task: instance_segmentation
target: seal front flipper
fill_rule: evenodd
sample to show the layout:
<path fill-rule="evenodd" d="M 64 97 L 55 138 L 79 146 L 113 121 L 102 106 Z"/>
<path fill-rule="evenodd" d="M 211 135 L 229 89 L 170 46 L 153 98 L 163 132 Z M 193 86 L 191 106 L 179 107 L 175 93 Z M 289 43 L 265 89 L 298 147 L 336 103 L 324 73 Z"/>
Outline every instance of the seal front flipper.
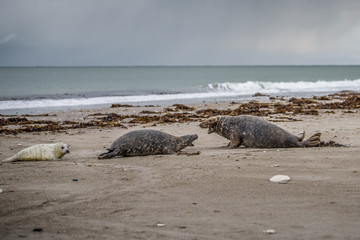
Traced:
<path fill-rule="evenodd" d="M 239 147 L 242 143 L 241 138 L 240 138 L 234 134 L 230 136 L 230 142 L 227 147 L 231 149 Z"/>
<path fill-rule="evenodd" d="M 176 152 L 169 148 L 165 148 L 164 150 L 164 154 L 170 154 L 168 155 L 178 154 Z"/>

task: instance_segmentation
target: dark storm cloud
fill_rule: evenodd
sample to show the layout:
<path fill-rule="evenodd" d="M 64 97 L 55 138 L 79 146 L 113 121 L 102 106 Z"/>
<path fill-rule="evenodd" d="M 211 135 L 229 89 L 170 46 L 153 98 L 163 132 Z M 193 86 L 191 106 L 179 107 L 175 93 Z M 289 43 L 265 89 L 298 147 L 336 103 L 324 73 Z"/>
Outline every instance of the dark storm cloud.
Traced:
<path fill-rule="evenodd" d="M 267 64 L 358 64 L 360 59 L 360 17 L 360 1 L 355 0 L 351 1 L 324 0 L 312 1 L 279 0 L 267 1 L 253 0 L 245 1 L 185 0 L 181 1 L 169 0 L 130 0 L 126 1 L 112 0 L 103 1 L 87 0 L 35 0 L 31 1 L 19 0 L 0 0 L 0 66 L 17 65 L 222 65 Z"/>

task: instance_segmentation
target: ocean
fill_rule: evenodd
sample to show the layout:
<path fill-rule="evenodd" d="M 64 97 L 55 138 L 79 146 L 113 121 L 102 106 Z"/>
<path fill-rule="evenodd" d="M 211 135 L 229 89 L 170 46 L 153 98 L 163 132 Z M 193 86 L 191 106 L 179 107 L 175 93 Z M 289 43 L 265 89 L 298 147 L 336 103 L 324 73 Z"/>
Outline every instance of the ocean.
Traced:
<path fill-rule="evenodd" d="M 168 105 L 176 103 L 198 103 L 204 101 L 219 101 L 223 100 L 240 101 L 248 101 L 257 92 L 274 96 L 282 96 L 309 97 L 315 95 L 324 95 L 344 90 L 360 91 L 360 66 L 183 66 L 174 67 L 160 66 L 152 67 L 0 67 L 0 114 L 38 114 L 52 111 L 72 109 L 108 107 L 114 104 L 151 105 Z"/>

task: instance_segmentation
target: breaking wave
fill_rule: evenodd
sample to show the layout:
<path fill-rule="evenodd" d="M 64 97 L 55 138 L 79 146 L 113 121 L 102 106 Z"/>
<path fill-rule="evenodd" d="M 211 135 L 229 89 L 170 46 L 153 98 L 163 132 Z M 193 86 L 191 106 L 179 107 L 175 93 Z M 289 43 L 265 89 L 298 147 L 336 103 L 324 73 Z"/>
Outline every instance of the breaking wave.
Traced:
<path fill-rule="evenodd" d="M 302 93 L 306 94 L 317 93 L 331 93 L 343 90 L 349 90 L 360 91 L 360 79 L 355 80 L 327 81 L 320 80 L 315 82 L 297 81 L 299 82 L 272 82 L 250 81 L 239 83 L 234 82 L 214 83 L 200 87 L 199 92 L 170 94 L 148 94 L 132 96 L 106 96 L 83 98 L 46 99 L 18 100 L 8 100 L 0 101 L 0 110 L 19 109 L 50 108 L 62 108 L 80 106 L 103 105 L 117 103 L 127 103 L 136 104 L 138 103 L 147 104 L 155 102 L 162 102 L 167 103 L 175 100 L 181 102 L 180 100 L 197 102 L 202 99 L 215 99 L 230 97 L 250 96 L 257 92 L 265 94 L 290 95 Z"/>
<path fill-rule="evenodd" d="M 233 95 L 228 93 L 206 92 L 200 93 L 192 93 L 170 94 L 158 94 L 160 95 L 152 94 L 148 95 L 126 96 L 110 96 L 104 97 L 82 98 L 58 99 L 45 99 L 23 100 L 12 100 L 0 101 L 0 110 L 16 109 L 33 108 L 60 107 L 83 106 L 96 105 L 100 105 L 116 103 L 149 103 L 162 101 L 183 100 L 199 99 L 214 98 L 228 96 Z M 236 96 L 238 94 L 232 93 Z"/>
<path fill-rule="evenodd" d="M 235 92 L 240 95 L 255 94 L 253 93 L 259 92 L 269 94 L 277 94 L 282 93 L 287 94 L 303 92 L 303 93 L 314 92 L 332 92 L 344 90 L 353 90 L 357 91 L 360 90 L 360 79 L 355 80 L 350 80 L 328 81 L 321 80 L 314 82 L 299 81 L 297 82 L 267 82 L 249 81 L 242 83 L 238 83 L 230 82 L 209 84 L 206 88 L 210 91 L 221 92 Z"/>

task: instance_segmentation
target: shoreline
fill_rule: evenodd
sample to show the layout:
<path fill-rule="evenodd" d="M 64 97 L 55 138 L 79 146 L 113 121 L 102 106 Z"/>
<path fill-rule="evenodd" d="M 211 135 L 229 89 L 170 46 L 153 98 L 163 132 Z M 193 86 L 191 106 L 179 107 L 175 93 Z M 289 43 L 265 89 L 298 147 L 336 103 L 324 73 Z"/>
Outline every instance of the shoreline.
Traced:
<path fill-rule="evenodd" d="M 260 92 L 252 90 L 248 92 L 245 91 L 239 92 L 231 90 L 231 86 L 226 86 L 218 87 L 218 91 L 181 92 L 174 93 L 166 92 L 156 92 L 152 91 L 146 94 L 140 95 L 135 94 L 125 95 L 112 95 L 105 94 L 91 97 L 86 95 L 90 93 L 79 94 L 80 97 L 70 97 L 74 94 L 69 94 L 65 93 L 64 96 L 70 96 L 68 97 L 57 98 L 58 94 L 54 94 L 54 98 L 48 96 L 44 96 L 36 98 L 26 97 L 12 98 L 0 100 L 0 115 L 13 115 L 36 114 L 41 114 L 62 111 L 89 109 L 98 109 L 107 108 L 116 103 L 124 104 L 143 107 L 151 105 L 154 106 L 168 106 L 174 104 L 200 104 L 206 102 L 246 102 L 259 100 L 259 96 L 274 98 L 283 98 L 287 99 L 294 98 L 312 98 L 318 96 L 324 97 L 333 95 L 339 92 L 351 92 L 351 90 L 330 90 L 331 86 L 328 90 L 309 91 L 303 90 L 283 91 L 280 87 L 282 82 L 278 82 L 278 89 L 274 92 L 261 89 L 265 92 Z M 258 85 L 263 88 L 262 84 L 267 84 L 264 82 L 253 82 L 252 84 Z M 266 101 L 265 97 L 259 101 Z M 233 83 L 220 83 L 225 85 Z M 290 85 L 291 82 L 284 82 Z M 245 85 L 250 83 L 246 81 Z M 249 87 L 244 85 L 245 89 Z M 321 84 L 327 85 L 325 82 Z"/>
<path fill-rule="evenodd" d="M 210 102 L 195 104 L 145 107 L 119 106 L 111 108 L 62 111 L 49 114 L 16 116 L 1 116 L 0 159 L 6 158 L 26 147 L 39 143 L 50 143 L 62 141 L 70 145 L 70 153 L 59 161 L 3 163 L 0 167 L 0 204 L 0 239 L 32 239 L 97 239 L 270 239 L 265 230 L 275 229 L 274 237 L 282 239 L 357 239 L 360 234 L 360 202 L 360 175 L 359 158 L 360 152 L 359 95 L 337 95 L 330 99 L 321 98 L 295 99 L 267 99 L 250 103 L 228 102 Z M 321 131 L 323 141 L 333 141 L 350 147 L 329 147 L 274 149 L 239 148 L 227 149 L 228 140 L 215 134 L 209 134 L 198 126 L 203 119 L 215 115 L 237 115 L 248 114 L 260 116 L 296 135 L 305 130 L 307 136 Z M 183 149 L 189 153 L 201 153 L 190 155 L 162 155 L 98 160 L 97 156 L 118 137 L 127 132 L 143 128 L 160 130 L 177 136 L 195 133 L 199 135 L 193 146 Z M 279 174 L 290 176 L 291 180 L 288 184 L 269 183 L 268 179 Z"/>
<path fill-rule="evenodd" d="M 184 104 L 172 104 L 171 106 L 151 105 L 139 106 L 128 104 L 112 104 L 111 107 L 103 108 L 87 108 L 38 114 L 24 114 L 20 115 L 12 114 L 0 114 L 2 118 L 0 125 L 0 134 L 6 134 L 31 133 L 51 131 L 54 132 L 63 132 L 70 129 L 85 128 L 101 128 L 122 127 L 127 128 L 126 124 L 130 123 L 130 127 L 136 124 L 143 124 L 145 128 L 147 124 L 154 125 L 164 123 L 175 123 L 198 122 L 210 117 L 220 115 L 238 116 L 241 115 L 251 115 L 261 117 L 267 117 L 267 120 L 274 122 L 289 121 L 298 121 L 297 116 L 306 115 L 335 114 L 335 110 L 342 110 L 343 113 L 356 114 L 360 108 L 359 97 L 359 93 L 351 91 L 343 91 L 335 94 L 323 96 L 315 96 L 311 98 L 279 97 L 275 97 L 258 93 L 253 96 L 254 100 L 248 102 L 222 101 L 206 102 L 186 105 Z"/>

